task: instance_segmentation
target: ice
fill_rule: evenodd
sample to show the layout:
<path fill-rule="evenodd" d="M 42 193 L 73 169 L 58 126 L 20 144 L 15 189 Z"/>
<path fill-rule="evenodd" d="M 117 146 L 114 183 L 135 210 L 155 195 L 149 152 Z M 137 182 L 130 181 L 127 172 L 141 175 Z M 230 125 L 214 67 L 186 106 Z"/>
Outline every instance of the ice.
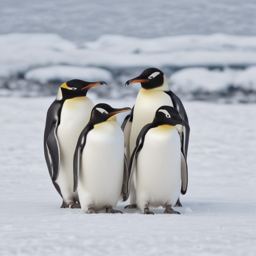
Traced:
<path fill-rule="evenodd" d="M 248 69 L 240 74 L 235 81 L 235 86 L 238 87 L 242 88 L 249 91 L 249 90 L 256 91 L 256 67 L 254 66 L 249 68 Z"/>
<path fill-rule="evenodd" d="M 70 66 L 66 66 L 56 65 L 58 66 L 53 66 L 41 68 L 37 68 L 29 71 L 25 74 L 25 79 L 39 82 L 44 83 L 51 81 L 60 81 L 65 82 L 72 79 L 79 79 L 87 81 L 104 81 L 108 82 L 112 81 L 112 77 L 111 73 L 104 69 L 99 68 L 81 67 Z"/>
<path fill-rule="evenodd" d="M 227 92 L 230 87 L 243 89 L 247 91 L 251 90 L 254 91 L 256 90 L 256 67 L 251 67 L 245 70 L 241 70 L 231 69 L 227 68 L 223 70 L 210 70 L 206 68 L 187 68 L 176 72 L 170 77 L 170 81 L 171 89 L 175 91 L 180 91 L 184 93 L 201 92 Z"/>
<path fill-rule="evenodd" d="M 150 39 L 141 39 L 129 37 L 108 35 L 104 36 L 93 42 L 88 42 L 84 44 L 84 49 L 56 35 L 52 34 L 34 34 L 12 34 L 0 35 L 0 46 L 2 50 L 0 58 L 0 77 L 7 77 L 21 75 L 33 68 L 45 67 L 55 65 L 63 65 L 105 68 L 113 72 L 121 69 L 134 68 L 157 67 L 182 68 L 190 66 L 219 66 L 240 66 L 245 67 L 256 64 L 256 36 L 234 36 L 219 34 L 200 36 L 192 35 L 178 36 Z"/>
<path fill-rule="evenodd" d="M 175 208 L 181 215 L 163 215 L 164 208 L 152 209 L 155 216 L 146 216 L 135 210 L 124 210 L 123 208 L 128 202 L 118 204 L 117 209 L 122 210 L 124 214 L 110 215 L 102 212 L 96 215 L 82 214 L 79 209 L 60 209 L 61 199 L 51 182 L 43 156 L 43 134 L 45 122 L 46 112 L 54 97 L 38 98 L 4 98 L 0 98 L 0 120 L 1 124 L 0 159 L 1 210 L 0 219 L 0 254 L 4 256 L 21 255 L 35 255 L 39 256 L 54 255 L 168 255 L 254 255 L 256 250 L 255 242 L 256 236 L 256 188 L 255 184 L 256 176 L 255 146 L 256 136 L 256 110 L 255 105 L 229 105 L 193 102 L 184 102 L 190 120 L 191 136 L 188 155 L 189 177 L 189 183 L 187 195 L 181 197 L 183 208 Z M 101 98 L 92 98 L 95 103 L 106 102 L 115 107 L 133 106 L 135 99 L 114 101 Z"/>
<path fill-rule="evenodd" d="M 188 55 L 190 51 L 203 51 L 201 50 L 210 51 L 222 52 L 231 51 L 256 51 L 256 37 L 250 36 L 240 36 L 220 34 L 214 34 L 210 35 L 185 35 L 168 37 L 164 37 L 148 39 L 143 39 L 118 35 L 104 35 L 94 42 L 88 42 L 83 45 L 88 49 L 96 51 L 102 51 L 114 53 L 128 53 L 145 54 L 168 53 L 178 51 L 188 51 Z"/>

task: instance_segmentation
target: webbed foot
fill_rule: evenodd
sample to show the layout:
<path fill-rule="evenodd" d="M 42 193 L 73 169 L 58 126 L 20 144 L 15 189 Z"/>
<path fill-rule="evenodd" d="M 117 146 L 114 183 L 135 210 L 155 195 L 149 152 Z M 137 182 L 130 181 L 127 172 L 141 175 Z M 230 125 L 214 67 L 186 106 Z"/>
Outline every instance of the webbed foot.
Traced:
<path fill-rule="evenodd" d="M 69 208 L 69 205 L 67 204 L 63 201 L 63 202 L 60 208 Z"/>
<path fill-rule="evenodd" d="M 91 214 L 92 213 L 98 214 L 99 212 L 94 210 L 91 206 L 90 209 L 89 207 L 87 213 Z"/>
<path fill-rule="evenodd" d="M 123 214 L 123 212 L 118 210 L 115 210 L 111 207 L 113 206 L 110 206 L 106 208 L 106 213 L 119 213 Z"/>
<path fill-rule="evenodd" d="M 153 212 L 148 209 L 150 208 L 144 208 L 144 214 L 150 214 L 154 215 L 154 213 Z"/>
<path fill-rule="evenodd" d="M 80 203 L 73 203 L 75 204 L 71 204 L 70 207 L 70 208 L 74 209 L 77 208 L 75 209 L 80 208 L 81 208 L 81 207 Z"/>
<path fill-rule="evenodd" d="M 129 209 L 136 209 L 137 208 L 137 204 L 132 204 L 125 206 L 124 209 L 128 208 Z"/>
<path fill-rule="evenodd" d="M 182 205 L 179 198 L 178 199 L 174 207 L 182 207 Z"/>
<path fill-rule="evenodd" d="M 173 210 L 171 206 L 172 205 L 168 205 L 167 207 L 166 205 L 166 210 L 163 212 L 166 214 L 181 214 L 178 212 Z"/>

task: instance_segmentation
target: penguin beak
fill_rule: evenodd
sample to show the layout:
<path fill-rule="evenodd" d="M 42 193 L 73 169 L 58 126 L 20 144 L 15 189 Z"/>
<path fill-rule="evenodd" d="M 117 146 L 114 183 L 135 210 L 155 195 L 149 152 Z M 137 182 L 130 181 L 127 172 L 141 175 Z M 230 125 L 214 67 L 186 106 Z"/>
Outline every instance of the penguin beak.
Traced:
<path fill-rule="evenodd" d="M 103 81 L 99 81 L 101 82 L 93 82 L 88 85 L 85 87 L 80 90 L 82 90 L 89 89 L 98 85 L 106 84 L 107 86 L 107 83 Z"/>
<path fill-rule="evenodd" d="M 114 110 L 106 115 L 112 116 L 117 114 L 120 113 L 124 112 L 129 111 L 132 109 L 130 108 L 124 108 L 120 109 L 112 109 Z"/>
<path fill-rule="evenodd" d="M 129 80 L 125 83 L 125 86 L 127 86 L 134 83 L 146 83 L 150 80 L 146 79 L 141 79 L 140 77 L 136 77 L 136 78 Z"/>

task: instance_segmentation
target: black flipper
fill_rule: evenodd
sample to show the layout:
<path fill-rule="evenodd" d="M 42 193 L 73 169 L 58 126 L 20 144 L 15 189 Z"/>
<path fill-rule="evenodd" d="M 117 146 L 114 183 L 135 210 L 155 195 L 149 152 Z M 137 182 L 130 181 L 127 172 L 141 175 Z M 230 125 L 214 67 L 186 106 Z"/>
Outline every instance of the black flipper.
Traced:
<path fill-rule="evenodd" d="M 181 101 L 178 96 L 171 91 L 166 91 L 164 92 L 170 96 L 173 103 L 173 106 L 179 113 L 184 122 L 183 136 L 182 147 L 182 151 L 184 155 L 185 159 L 187 159 L 188 146 L 189 142 L 189 138 L 190 130 L 188 118 L 184 107 Z"/>
<path fill-rule="evenodd" d="M 45 130 L 44 135 L 44 153 L 49 172 L 50 176 L 52 179 L 52 181 L 56 181 L 58 177 L 59 173 L 59 165 L 60 157 L 59 146 L 57 136 L 57 129 L 60 123 L 60 115 L 63 104 L 63 101 L 61 101 L 55 100 L 51 105 L 48 110 L 47 114 Z"/>
<path fill-rule="evenodd" d="M 181 180 L 182 178 L 181 192 L 183 195 L 186 194 L 188 183 L 188 175 L 187 158 L 188 146 L 189 142 L 190 128 L 188 118 L 184 107 L 181 101 L 178 96 L 171 91 L 164 91 L 171 97 L 173 104 L 174 108 L 179 112 L 180 116 L 183 120 L 184 121 L 184 125 L 181 130 L 178 129 L 181 139 L 181 149 L 182 153 L 181 170 Z M 184 159 L 185 163 L 183 161 Z"/>
<path fill-rule="evenodd" d="M 125 153 L 128 163 L 130 160 L 130 150 L 129 146 L 130 138 L 131 129 L 133 118 L 133 114 L 134 106 L 129 114 L 127 115 L 124 120 L 121 127 L 124 133 L 124 139 Z"/>
<path fill-rule="evenodd" d="M 128 199 L 129 195 L 128 187 L 129 179 L 129 172 L 127 159 L 125 153 L 124 156 L 124 167 L 123 178 L 122 189 L 121 194 L 123 198 L 123 201 L 126 201 Z"/>
<path fill-rule="evenodd" d="M 130 188 L 131 178 L 133 177 L 135 166 L 136 168 L 137 158 L 139 153 L 142 148 L 144 143 L 145 137 L 148 131 L 152 128 L 156 127 L 157 125 L 153 123 L 152 123 L 145 125 L 139 134 L 136 141 L 136 146 L 133 152 L 130 160 L 129 169 L 129 176 L 128 191 L 130 194 Z"/>
<path fill-rule="evenodd" d="M 84 128 L 79 137 L 75 151 L 74 156 L 73 164 L 73 168 L 74 184 L 73 191 L 74 193 L 77 189 L 78 185 L 79 172 L 80 168 L 81 156 L 83 150 L 86 143 L 86 139 L 89 132 L 93 129 L 93 125 L 89 122 L 85 128 Z"/>
<path fill-rule="evenodd" d="M 183 195 L 186 194 L 187 189 L 188 185 L 188 172 L 187 163 L 185 158 L 182 152 L 181 153 L 181 182 L 182 180 L 181 187 L 181 192 Z"/>

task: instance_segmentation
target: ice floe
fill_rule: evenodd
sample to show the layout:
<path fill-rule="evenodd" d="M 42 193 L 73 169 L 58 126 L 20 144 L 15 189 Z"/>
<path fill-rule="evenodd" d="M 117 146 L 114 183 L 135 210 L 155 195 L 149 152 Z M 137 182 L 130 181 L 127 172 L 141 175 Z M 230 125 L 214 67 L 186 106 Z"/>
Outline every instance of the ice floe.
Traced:
<path fill-rule="evenodd" d="M 112 76 L 110 72 L 104 69 L 98 68 L 84 67 L 66 66 L 59 65 L 55 66 L 52 66 L 33 69 L 29 71 L 25 74 L 25 79 L 30 80 L 36 81 L 41 83 L 45 83 L 53 81 L 57 81 L 64 82 L 73 79 L 79 79 L 87 81 L 99 81 L 99 80 L 108 82 L 112 81 Z"/>
<path fill-rule="evenodd" d="M 249 91 L 249 90 L 256 91 L 256 66 L 249 68 L 245 70 L 237 70 L 228 68 L 223 70 L 210 70 L 206 68 L 186 68 L 176 72 L 170 77 L 170 81 L 171 89 L 175 91 L 180 91 L 184 93 L 195 92 L 205 92 L 209 93 L 214 92 L 227 92 L 231 88 L 238 88 Z"/>
<path fill-rule="evenodd" d="M 9 84 L 22 79 L 16 89 L 25 88 L 27 83 L 33 91 L 35 87 L 31 82 L 48 84 L 52 81 L 63 81 L 75 78 L 87 80 L 102 80 L 111 81 L 113 89 L 124 84 L 123 80 L 138 74 L 148 67 L 156 67 L 162 69 L 168 77 L 172 74 L 171 81 L 174 90 L 180 90 L 188 93 L 204 91 L 208 93 L 227 90 L 230 86 L 234 88 L 239 88 L 244 91 L 252 91 L 256 92 L 255 77 L 256 53 L 256 36 L 234 36 L 221 34 L 205 35 L 190 35 L 176 36 L 148 39 L 143 39 L 113 35 L 106 35 L 93 42 L 86 42 L 79 46 L 54 34 L 15 34 L 0 35 L 0 90 L 11 89 Z M 110 88 L 109 95 L 113 95 Z M 225 71 L 212 70 L 208 69 L 217 69 Z"/>

